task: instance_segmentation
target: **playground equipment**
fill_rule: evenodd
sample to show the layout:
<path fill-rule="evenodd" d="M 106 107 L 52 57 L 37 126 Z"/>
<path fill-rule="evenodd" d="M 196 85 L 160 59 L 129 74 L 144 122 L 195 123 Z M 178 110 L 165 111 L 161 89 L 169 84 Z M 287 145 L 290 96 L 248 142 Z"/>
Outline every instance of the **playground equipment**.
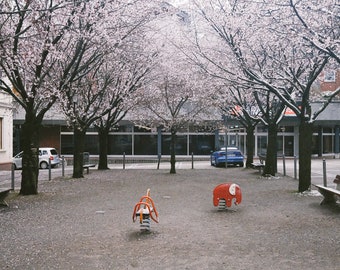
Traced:
<path fill-rule="evenodd" d="M 147 195 L 140 198 L 139 202 L 135 205 L 132 218 L 134 223 L 136 221 L 139 216 L 140 225 L 140 229 L 149 231 L 150 227 L 151 219 L 157 223 L 159 222 L 158 215 L 158 213 L 155 207 L 154 202 L 151 198 L 150 195 L 150 189 L 147 190 Z"/>
<path fill-rule="evenodd" d="M 224 183 L 215 187 L 213 191 L 213 202 L 214 206 L 218 206 L 218 210 L 223 210 L 227 207 L 231 207 L 232 203 L 233 200 L 236 206 L 237 205 L 241 203 L 242 199 L 242 195 L 240 187 L 237 184 L 233 183 Z"/>

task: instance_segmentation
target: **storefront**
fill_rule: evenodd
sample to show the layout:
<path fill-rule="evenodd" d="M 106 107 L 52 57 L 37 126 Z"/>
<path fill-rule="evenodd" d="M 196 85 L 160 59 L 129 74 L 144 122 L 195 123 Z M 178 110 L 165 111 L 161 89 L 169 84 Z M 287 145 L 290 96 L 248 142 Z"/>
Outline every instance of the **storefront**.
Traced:
<path fill-rule="evenodd" d="M 229 126 L 223 126 L 223 120 L 217 120 L 213 123 L 205 123 L 200 127 L 188 127 L 179 131 L 177 134 L 176 155 L 181 155 L 188 156 L 192 154 L 197 155 L 209 155 L 212 151 L 220 148 L 226 145 L 237 147 L 246 154 L 246 135 L 245 128 L 241 127 L 235 120 L 228 122 Z M 145 128 L 133 125 L 131 121 L 124 120 L 120 124 L 114 131 L 109 134 L 108 147 L 108 155 L 118 155 L 145 156 L 170 155 L 170 133 L 153 128 Z M 314 123 L 312 150 L 314 156 L 334 155 L 338 158 L 339 152 L 340 106 L 340 102 L 335 102 L 330 104 Z M 73 132 L 72 128 L 66 126 L 66 121 L 58 120 L 45 120 L 41 135 L 41 145 L 55 147 L 63 155 L 72 155 L 73 151 Z M 286 157 L 299 156 L 298 141 L 299 128 L 297 120 L 295 116 L 290 116 L 283 119 L 278 128 L 278 139 L 277 144 L 279 156 L 284 154 Z M 267 145 L 267 128 L 262 125 L 258 125 L 255 129 L 255 147 L 254 151 L 255 155 L 266 153 Z M 95 155 L 99 155 L 99 142 L 98 135 L 95 129 L 89 129 L 86 135 L 85 146 L 85 151 Z M 14 154 L 20 151 L 20 126 L 24 120 L 14 119 Z M 320 104 L 313 104 L 313 106 L 320 106 Z M 219 129 L 213 128 L 219 125 Z"/>

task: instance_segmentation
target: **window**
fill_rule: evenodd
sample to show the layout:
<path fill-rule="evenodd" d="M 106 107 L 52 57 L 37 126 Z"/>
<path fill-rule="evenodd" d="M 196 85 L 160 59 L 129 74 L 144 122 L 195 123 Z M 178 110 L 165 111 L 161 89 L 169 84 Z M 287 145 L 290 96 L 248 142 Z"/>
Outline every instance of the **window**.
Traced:
<path fill-rule="evenodd" d="M 331 71 L 325 71 L 324 80 L 324 82 L 335 82 L 335 71 L 333 70 Z"/>

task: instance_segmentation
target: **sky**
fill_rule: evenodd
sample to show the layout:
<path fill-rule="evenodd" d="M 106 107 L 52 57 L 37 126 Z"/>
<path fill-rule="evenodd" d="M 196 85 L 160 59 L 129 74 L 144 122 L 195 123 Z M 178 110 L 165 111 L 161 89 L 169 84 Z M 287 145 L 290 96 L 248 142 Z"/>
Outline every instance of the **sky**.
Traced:
<path fill-rule="evenodd" d="M 187 0 L 169 0 L 167 1 L 175 6 L 178 6 L 186 3 L 187 2 L 189 1 Z"/>

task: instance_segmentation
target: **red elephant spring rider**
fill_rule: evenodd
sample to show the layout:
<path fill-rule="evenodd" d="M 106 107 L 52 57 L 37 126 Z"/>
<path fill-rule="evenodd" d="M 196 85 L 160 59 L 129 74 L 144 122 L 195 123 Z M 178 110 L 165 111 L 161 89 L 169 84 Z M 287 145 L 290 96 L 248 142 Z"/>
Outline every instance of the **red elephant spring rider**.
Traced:
<path fill-rule="evenodd" d="M 242 195 L 240 187 L 237 184 L 233 183 L 224 183 L 215 187 L 213 191 L 213 202 L 214 206 L 218 206 L 218 210 L 223 210 L 227 207 L 231 207 L 233 200 L 236 206 L 237 205 L 241 203 L 242 199 Z"/>
<path fill-rule="evenodd" d="M 151 198 L 150 195 L 150 189 L 147 190 L 147 195 L 141 197 L 139 202 L 135 205 L 132 218 L 134 223 L 136 221 L 138 216 L 140 223 L 140 229 L 143 230 L 149 231 L 150 227 L 151 219 L 157 223 L 159 222 L 158 215 L 158 213 L 155 207 L 154 202 Z"/>

